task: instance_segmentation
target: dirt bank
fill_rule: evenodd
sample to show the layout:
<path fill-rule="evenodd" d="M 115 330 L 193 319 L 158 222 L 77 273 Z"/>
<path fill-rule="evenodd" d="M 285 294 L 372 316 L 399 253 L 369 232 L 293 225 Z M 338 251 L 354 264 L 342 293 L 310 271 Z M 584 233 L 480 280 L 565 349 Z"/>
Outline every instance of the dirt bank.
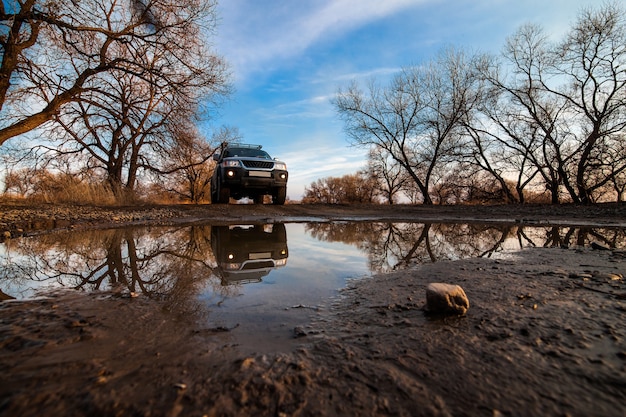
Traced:
<path fill-rule="evenodd" d="M 354 220 L 404 220 L 418 222 L 465 222 L 469 221 L 534 224 L 602 225 L 626 227 L 626 204 L 578 205 L 522 205 L 472 206 L 374 205 L 306 205 L 296 204 L 281 206 L 263 205 L 149 205 L 130 207 L 73 206 L 45 204 L 11 203 L 0 203 L 0 239 L 62 229 L 88 229 L 108 227 L 116 227 L 133 224 L 168 224 L 210 220 L 215 222 L 250 221 L 271 221 L 276 222 L 299 221 Z"/>
<path fill-rule="evenodd" d="M 352 282 L 329 308 L 316 313 L 314 320 L 294 329 L 294 348 L 290 353 L 241 355 L 228 341 L 228 328 L 203 328 L 195 316 L 164 309 L 158 300 L 112 293 L 57 293 L 35 300 L 0 303 L 0 416 L 62 415 L 207 416 L 263 415 L 272 416 L 396 415 L 403 416 L 617 416 L 626 415 L 626 282 L 626 253 L 619 249 L 565 248 L 528 249 L 500 259 L 474 259 L 422 265 L 414 269 Z M 515 211 L 508 207 L 469 210 L 360 207 L 274 206 L 149 208 L 173 216 L 130 221 L 166 222 L 193 221 L 210 215 L 223 222 L 246 215 L 261 219 L 295 219 L 384 218 L 421 220 L 481 218 L 485 221 L 552 222 L 572 224 L 623 224 L 626 218 L 622 206 L 549 208 L 541 206 Z M 425 287 L 430 281 L 461 284 L 470 299 L 470 310 L 465 317 L 428 316 L 422 309 Z M 113 211 L 97 219 L 57 227 L 102 227 L 111 224 Z M 116 215 L 143 216 L 147 211 L 115 209 Z M 42 228 L 25 229 L 5 222 L 6 228 L 27 233 L 42 232 Z"/>

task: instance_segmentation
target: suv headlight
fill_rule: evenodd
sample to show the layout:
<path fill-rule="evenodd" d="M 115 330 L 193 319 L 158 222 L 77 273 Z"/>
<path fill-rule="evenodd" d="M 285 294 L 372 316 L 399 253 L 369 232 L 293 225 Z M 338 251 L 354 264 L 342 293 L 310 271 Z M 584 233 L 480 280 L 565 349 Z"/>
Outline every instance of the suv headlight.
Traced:
<path fill-rule="evenodd" d="M 224 162 L 224 166 L 229 167 L 235 167 L 240 166 L 240 164 L 238 160 L 225 160 Z"/>
<path fill-rule="evenodd" d="M 274 168 L 278 170 L 287 170 L 286 164 L 281 162 L 277 162 L 276 164 L 275 162 Z"/>

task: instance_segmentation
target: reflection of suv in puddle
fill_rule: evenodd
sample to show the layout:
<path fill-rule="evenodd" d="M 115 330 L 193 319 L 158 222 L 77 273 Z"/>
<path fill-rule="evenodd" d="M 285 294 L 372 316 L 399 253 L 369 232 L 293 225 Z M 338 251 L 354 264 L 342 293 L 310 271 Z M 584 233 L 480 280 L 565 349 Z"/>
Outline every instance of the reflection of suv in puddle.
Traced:
<path fill-rule="evenodd" d="M 271 224 L 261 225 L 250 225 L 213 226 L 211 230 L 211 245 L 218 264 L 218 273 L 222 279 L 222 284 L 226 285 L 238 283 L 260 282 L 272 269 L 285 266 L 288 258 L 287 237 L 284 224 Z"/>

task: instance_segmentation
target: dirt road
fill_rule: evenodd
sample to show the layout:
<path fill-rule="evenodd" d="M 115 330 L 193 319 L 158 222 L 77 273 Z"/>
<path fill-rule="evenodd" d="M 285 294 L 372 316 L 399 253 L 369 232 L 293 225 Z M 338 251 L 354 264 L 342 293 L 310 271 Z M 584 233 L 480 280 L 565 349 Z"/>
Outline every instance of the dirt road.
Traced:
<path fill-rule="evenodd" d="M 263 205 L 148 205 L 133 207 L 104 207 L 17 203 L 0 203 L 0 239 L 45 231 L 61 229 L 86 229 L 121 226 L 132 224 L 159 224 L 201 221 L 228 222 L 244 220 L 269 221 L 370 220 L 386 220 L 422 222 L 466 222 L 470 221 L 536 224 L 609 225 L 626 227 L 626 204 L 610 204 L 583 206 L 575 205 L 509 205 L 487 206 L 359 205 L 306 205 L 296 204 L 281 206 Z"/>

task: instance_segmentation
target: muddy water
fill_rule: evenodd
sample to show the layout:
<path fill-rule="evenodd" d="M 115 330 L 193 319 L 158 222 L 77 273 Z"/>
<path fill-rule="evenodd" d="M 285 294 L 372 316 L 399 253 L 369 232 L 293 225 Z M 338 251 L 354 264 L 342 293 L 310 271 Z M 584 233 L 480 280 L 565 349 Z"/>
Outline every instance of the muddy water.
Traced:
<path fill-rule="evenodd" d="M 493 225 L 354 222 L 225 225 L 198 224 L 184 227 L 142 227 L 106 230 L 56 233 L 10 240 L 0 244 L 0 289 L 4 298 L 27 299 L 51 290 L 112 291 L 119 297 L 150 297 L 162 301 L 163 307 L 174 314 L 197 315 L 206 331 L 218 334 L 217 341 L 225 346 L 237 346 L 244 351 L 277 351 L 287 349 L 302 327 L 331 303 L 347 280 L 449 259 L 503 256 L 509 251 L 531 246 L 560 246 L 587 245 L 594 242 L 603 246 L 622 248 L 626 245 L 626 231 L 614 228 L 534 227 Z"/>

